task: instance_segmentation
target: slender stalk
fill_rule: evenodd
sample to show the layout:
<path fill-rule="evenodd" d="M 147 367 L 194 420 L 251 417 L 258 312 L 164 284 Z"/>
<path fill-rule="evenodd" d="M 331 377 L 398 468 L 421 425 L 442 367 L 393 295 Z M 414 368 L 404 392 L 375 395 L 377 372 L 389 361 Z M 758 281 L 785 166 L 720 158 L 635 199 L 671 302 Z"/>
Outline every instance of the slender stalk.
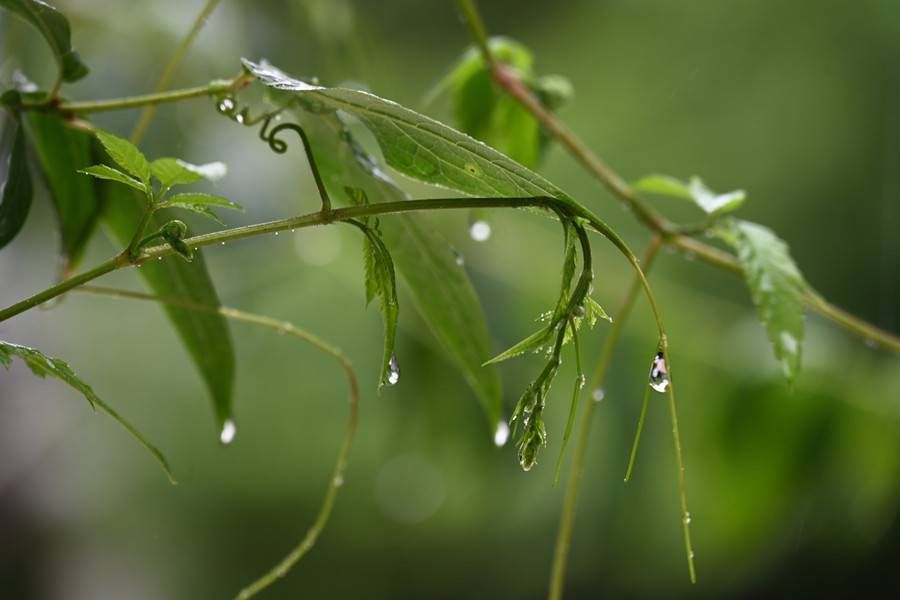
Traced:
<path fill-rule="evenodd" d="M 578 497 L 592 421 L 592 417 L 597 401 L 591 401 L 586 403 L 580 423 L 569 476 L 566 487 L 551 573 L 549 596 L 550 600 L 560 600 L 562 596 L 568 555 L 577 508 Z M 612 356 L 623 327 L 632 308 L 642 285 L 641 277 L 636 274 L 625 296 L 604 343 L 598 363 L 589 385 L 589 393 L 592 397 L 602 386 L 611 363 Z M 656 237 L 651 242 L 646 251 L 642 261 L 645 271 L 650 269 L 661 244 L 660 238 Z"/>
<path fill-rule="evenodd" d="M 684 462 L 677 415 L 675 395 L 675 382 L 672 372 L 672 364 L 668 349 L 667 341 L 663 337 L 661 344 L 666 363 L 666 367 L 668 371 L 669 383 L 667 395 L 671 421 L 673 442 L 675 453 L 679 491 L 683 536 L 691 583 L 696 583 L 696 575 L 690 531 L 691 515 L 688 509 L 687 500 L 687 488 Z"/>
<path fill-rule="evenodd" d="M 242 74 L 232 79 L 226 80 L 215 80 L 206 85 L 178 90 L 126 97 L 101 100 L 72 102 L 63 103 L 58 106 L 58 110 L 63 113 L 76 114 L 84 114 L 122 110 L 175 102 L 200 97 L 210 96 L 239 90 L 253 81 L 253 76 Z M 41 108 L 37 105 L 30 107 L 26 105 L 22 108 Z"/>
<path fill-rule="evenodd" d="M 169 85 L 173 76 L 194 40 L 218 4 L 220 0 L 207 0 L 194 20 L 188 33 L 178 46 L 163 71 L 153 91 L 157 93 L 164 91 Z M 131 134 L 131 142 L 137 145 L 143 139 L 144 135 L 156 112 L 157 105 L 147 105 L 143 110 Z"/>
<path fill-rule="evenodd" d="M 320 338 L 288 322 L 227 307 L 216 307 L 177 298 L 161 297 L 143 293 L 98 286 L 84 285 L 79 291 L 114 297 L 144 300 L 173 305 L 190 310 L 219 314 L 230 319 L 270 328 L 281 334 L 291 335 L 309 343 L 319 350 L 331 356 L 343 369 L 348 380 L 350 409 L 345 433 L 325 496 L 316 519 L 296 548 L 268 573 L 242 590 L 236 597 L 241 600 L 249 599 L 285 575 L 314 545 L 330 517 L 338 492 L 344 482 L 349 453 L 357 429 L 359 406 L 359 386 L 352 364 L 341 352 Z"/>
<path fill-rule="evenodd" d="M 483 61 L 488 65 L 493 67 L 495 63 L 494 58 L 490 50 L 487 32 L 482 18 L 473 0 L 458 0 L 457 4 L 463 17 L 482 56 Z"/>
<path fill-rule="evenodd" d="M 627 465 L 626 473 L 624 477 L 624 482 L 627 483 L 630 481 L 638 450 L 642 433 L 645 423 L 649 403 L 650 391 L 650 387 L 647 386 L 643 397 L 640 414 L 631 451 Z"/>

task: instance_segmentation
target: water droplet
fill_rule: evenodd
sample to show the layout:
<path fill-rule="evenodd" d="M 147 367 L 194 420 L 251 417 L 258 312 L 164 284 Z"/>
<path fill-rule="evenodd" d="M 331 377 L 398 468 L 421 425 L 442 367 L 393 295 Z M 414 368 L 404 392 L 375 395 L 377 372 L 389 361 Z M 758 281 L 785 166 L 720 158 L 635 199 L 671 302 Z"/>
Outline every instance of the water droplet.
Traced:
<path fill-rule="evenodd" d="M 490 224 L 482 220 L 477 220 L 470 225 L 469 232 L 471 238 L 475 241 L 482 242 L 486 241 L 490 238 L 492 233 Z"/>
<path fill-rule="evenodd" d="M 239 124 L 243 124 L 245 120 L 245 117 L 243 113 L 241 113 L 237 115 L 236 114 L 235 119 Z"/>
<path fill-rule="evenodd" d="M 494 435 L 494 442 L 495 446 L 499 447 L 503 447 L 507 442 L 509 437 L 510 431 L 509 426 L 506 421 L 502 420 L 498 423 Z"/>
<path fill-rule="evenodd" d="M 689 525 L 692 521 L 692 517 L 690 512 L 686 512 L 683 517 L 683 522 L 685 525 Z"/>
<path fill-rule="evenodd" d="M 583 388 L 584 387 L 586 382 L 586 378 L 584 374 L 580 374 L 576 381 L 579 390 Z"/>
<path fill-rule="evenodd" d="M 334 487 L 341 487 L 344 483 L 344 479 L 342 475 L 338 475 L 334 477 L 333 482 Z"/>
<path fill-rule="evenodd" d="M 464 257 L 458 250 L 454 249 L 453 248 L 453 252 L 455 257 L 455 261 L 458 266 L 463 266 L 465 262 Z"/>
<path fill-rule="evenodd" d="M 278 236 L 279 234 L 279 232 L 277 231 L 273 233 L 275 234 L 273 235 Z"/>
<path fill-rule="evenodd" d="M 869 348 L 874 349 L 878 348 L 878 342 L 872 338 L 867 338 L 864 340 L 864 344 Z"/>
<path fill-rule="evenodd" d="M 236 425 L 232 419 L 227 419 L 223 425 L 220 435 L 220 442 L 225 445 L 230 444 L 233 440 L 236 434 Z"/>
<path fill-rule="evenodd" d="M 291 231 L 291 233 L 295 233 L 296 229 L 292 228 Z"/>
<path fill-rule="evenodd" d="M 227 97 L 222 99 L 218 105 L 218 109 L 220 112 L 224 112 L 233 110 L 235 106 L 234 101 L 230 98 Z"/>
<path fill-rule="evenodd" d="M 592 393 L 592 399 L 596 402 L 601 402 L 605 397 L 605 391 L 601 388 L 596 388 Z"/>
<path fill-rule="evenodd" d="M 662 393 L 668 389 L 670 382 L 664 354 L 661 351 L 656 353 L 652 362 L 649 375 L 649 385 L 656 391 Z"/>
<path fill-rule="evenodd" d="M 158 261 L 161 261 L 162 260 L 162 256 L 159 256 L 158 259 Z"/>
<path fill-rule="evenodd" d="M 226 244 L 226 242 L 222 241 L 221 244 L 223 246 L 227 245 Z"/>
<path fill-rule="evenodd" d="M 396 356 L 391 356 L 389 363 L 389 373 L 387 379 L 387 383 L 390 385 L 394 385 L 398 383 L 400 376 L 400 370 L 398 362 Z"/>
<path fill-rule="evenodd" d="M 689 557 L 690 559 L 694 559 L 695 558 L 695 554 L 693 550 L 689 552 Z"/>

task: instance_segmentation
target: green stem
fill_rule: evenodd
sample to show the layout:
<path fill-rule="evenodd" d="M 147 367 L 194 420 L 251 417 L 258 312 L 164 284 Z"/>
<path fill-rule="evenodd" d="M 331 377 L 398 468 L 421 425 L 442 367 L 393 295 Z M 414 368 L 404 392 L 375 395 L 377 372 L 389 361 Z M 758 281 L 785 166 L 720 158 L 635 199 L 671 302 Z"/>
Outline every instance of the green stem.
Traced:
<path fill-rule="evenodd" d="M 316 336 L 287 322 L 264 316 L 225 307 L 216 307 L 177 298 L 161 297 L 143 293 L 98 286 L 82 286 L 81 291 L 108 296 L 144 300 L 173 305 L 192 310 L 218 314 L 230 319 L 270 328 L 282 334 L 288 334 L 303 340 L 335 359 L 344 371 L 348 380 L 350 409 L 346 430 L 323 502 L 315 521 L 297 547 L 271 571 L 241 591 L 237 597 L 241 600 L 249 599 L 282 577 L 312 548 L 327 522 L 332 511 L 337 494 L 344 481 L 349 454 L 357 427 L 359 407 L 359 386 L 352 364 L 340 351 Z"/>
<path fill-rule="evenodd" d="M 218 4 L 220 0 L 207 0 L 194 20 L 188 33 L 176 49 L 163 71 L 153 91 L 157 93 L 164 91 L 169 85 L 170 81 L 192 43 Z M 145 133 L 155 114 L 156 108 L 155 104 L 145 106 L 131 134 L 131 142 L 137 146 L 143 138 Z"/>
<path fill-rule="evenodd" d="M 70 102 L 60 104 L 57 108 L 61 113 L 80 114 L 114 111 L 175 102 L 200 97 L 211 96 L 236 91 L 253 81 L 253 76 L 242 74 L 232 79 L 212 81 L 207 85 L 166 92 L 162 92 L 136 96 L 93 101 Z M 39 108 L 26 106 L 22 108 Z"/>
<path fill-rule="evenodd" d="M 592 421 L 592 416 L 597 402 L 592 400 L 586 403 L 581 421 L 572 460 L 570 473 L 566 487 L 551 573 L 549 596 L 550 600 L 560 600 L 562 596 L 568 555 L 577 508 L 578 497 Z M 612 356 L 621 332 L 641 287 L 641 277 L 636 273 L 606 338 L 595 370 L 588 388 L 591 397 L 602 386 L 611 363 Z M 645 269 L 650 270 L 661 243 L 657 236 L 651 242 L 643 258 Z"/>
<path fill-rule="evenodd" d="M 632 448 L 627 465 L 626 473 L 624 477 L 624 482 L 627 483 L 630 481 L 638 450 L 642 433 L 645 423 L 649 401 L 650 393 L 650 387 L 646 386 L 641 408 L 639 419 L 634 438 Z"/>
<path fill-rule="evenodd" d="M 485 25 L 477 8 L 472 0 L 458 0 L 457 3 L 471 33 L 472 37 L 482 56 L 483 62 L 493 68 L 495 61 L 489 47 L 488 37 Z"/>

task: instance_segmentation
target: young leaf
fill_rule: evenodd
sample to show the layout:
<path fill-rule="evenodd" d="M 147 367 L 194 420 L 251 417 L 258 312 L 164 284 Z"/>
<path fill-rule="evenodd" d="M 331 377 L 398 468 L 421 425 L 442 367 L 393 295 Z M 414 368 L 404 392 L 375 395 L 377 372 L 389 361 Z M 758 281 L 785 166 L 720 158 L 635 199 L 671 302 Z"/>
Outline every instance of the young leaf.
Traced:
<path fill-rule="evenodd" d="M 150 178 L 150 166 L 146 158 L 135 145 L 126 140 L 108 132 L 97 130 L 96 136 L 112 160 L 124 170 L 142 182 L 145 186 L 149 186 Z"/>
<path fill-rule="evenodd" d="M 160 158 L 151 162 L 150 167 L 151 173 L 160 183 L 163 189 L 166 190 L 177 185 L 189 184 L 204 179 L 215 181 L 226 175 L 227 169 L 224 163 L 218 162 L 209 163 L 204 165 L 194 165 L 177 158 Z"/>
<path fill-rule="evenodd" d="M 92 176 L 101 179 L 113 181 L 124 184 L 139 191 L 143 192 L 147 189 L 143 183 L 124 173 L 114 168 L 107 165 L 100 164 L 77 170 L 77 172 L 83 174 Z"/>
<path fill-rule="evenodd" d="M 35 26 L 50 46 L 59 65 L 61 77 L 64 81 L 70 82 L 75 81 L 87 75 L 89 69 L 81 60 L 77 52 L 72 48 L 69 21 L 54 8 L 40 0 L 0 0 L 0 6 L 9 10 Z"/>
<path fill-rule="evenodd" d="M 221 197 L 203 193 L 182 193 L 169 198 L 162 206 L 175 206 L 183 204 L 210 206 L 227 208 L 244 212 L 244 208 L 238 204 Z"/>
<path fill-rule="evenodd" d="M 90 177 L 84 177 L 76 171 L 92 164 L 92 136 L 83 131 L 68 127 L 56 114 L 29 111 L 24 121 L 28 135 L 28 140 L 34 152 L 55 209 L 61 234 L 62 249 L 66 262 L 65 268 L 71 269 L 77 265 L 96 227 L 100 214 L 100 206 L 95 183 Z"/>
<path fill-rule="evenodd" d="M 270 65 L 258 65 L 245 59 L 243 64 L 266 85 L 283 90 L 293 90 L 297 96 L 317 106 L 346 112 L 359 118 L 374 134 L 389 165 L 409 177 L 471 195 L 485 197 L 518 197 L 549 196 L 574 205 L 574 201 L 560 189 L 536 173 L 517 163 L 491 147 L 445 125 L 395 103 L 361 91 L 339 88 L 329 88 L 314 86 L 292 78 Z"/>
<path fill-rule="evenodd" d="M 742 190 L 737 190 L 721 194 L 714 192 L 707 187 L 699 177 L 693 176 L 688 184 L 666 175 L 650 175 L 636 182 L 633 187 L 637 191 L 685 199 L 690 200 L 708 215 L 715 216 L 734 211 L 744 203 L 747 194 Z"/>
<path fill-rule="evenodd" d="M 0 364 L 8 369 L 14 356 L 19 357 L 31 370 L 34 375 L 43 378 L 48 375 L 66 383 L 85 397 L 92 407 L 101 409 L 121 425 L 141 444 L 146 448 L 162 467 L 170 481 L 174 485 L 175 481 L 167 461 L 161 451 L 148 441 L 137 429 L 97 396 L 91 387 L 79 378 L 75 374 L 67 363 L 58 358 L 48 356 L 33 348 L 10 343 L 0 340 Z"/>
<path fill-rule="evenodd" d="M 359 228 L 364 233 L 371 252 L 371 267 L 367 266 L 366 283 L 368 298 L 370 286 L 379 299 L 384 320 L 385 331 L 383 357 L 381 373 L 379 380 L 379 390 L 385 383 L 392 384 L 397 382 L 399 371 L 394 353 L 394 349 L 399 312 L 399 305 L 396 287 L 396 278 L 393 261 L 390 253 L 382 241 L 380 232 L 359 221 L 350 221 L 351 224 Z"/>
<path fill-rule="evenodd" d="M 530 351 L 535 351 L 542 347 L 553 332 L 553 327 L 548 326 L 532 334 L 496 356 L 485 362 L 484 365 L 489 365 L 498 363 L 513 358 Z"/>
<path fill-rule="evenodd" d="M 33 188 L 27 162 L 24 131 L 17 120 L 13 118 L 5 118 L 3 125 L 2 139 L 0 139 L 0 169 L 7 167 L 5 171 L 0 170 L 0 182 L 2 182 L 2 196 L 0 196 L 0 248 L 6 246 L 19 232 L 23 226 L 31 206 Z"/>
<path fill-rule="evenodd" d="M 199 370 L 211 394 L 219 429 L 232 417 L 233 390 L 235 362 L 231 337 L 225 320 L 221 315 L 189 310 L 172 305 L 166 305 L 165 309 L 193 361 Z M 152 261 L 138 270 L 156 295 L 183 299 L 200 304 L 218 307 L 220 303 L 201 254 L 196 252 L 191 263 L 178 260 Z M 146 198 L 124 187 L 105 184 L 100 187 L 105 202 L 104 221 L 115 238 L 123 245 L 129 244 L 146 205 Z M 167 210 L 159 210 L 152 219 L 148 231 L 158 230 L 161 223 L 172 221 L 172 215 Z"/>
<path fill-rule="evenodd" d="M 456 255 L 445 239 L 418 217 L 411 215 L 392 215 L 380 220 L 379 227 L 386 245 L 390 249 L 396 268 L 406 283 L 417 310 L 447 355 L 458 368 L 482 405 L 493 433 L 501 418 L 501 402 L 500 383 L 495 368 L 480 365 L 490 354 L 490 342 L 485 317 L 476 293 L 465 269 L 458 264 Z M 405 200 L 407 196 L 391 179 L 377 162 L 360 147 L 335 113 L 314 113 L 296 112 L 316 152 L 319 169 L 333 198 L 354 202 L 345 187 L 351 186 L 364 191 L 371 200 L 387 201 Z"/>
<path fill-rule="evenodd" d="M 758 313 L 766 328 L 776 356 L 788 381 L 793 381 L 800 370 L 803 333 L 803 313 L 802 294 L 807 285 L 790 255 L 787 245 L 768 228 L 754 223 L 734 219 L 722 224 L 717 230 L 719 237 L 735 248 L 739 260 L 744 270 L 745 278 Z"/>

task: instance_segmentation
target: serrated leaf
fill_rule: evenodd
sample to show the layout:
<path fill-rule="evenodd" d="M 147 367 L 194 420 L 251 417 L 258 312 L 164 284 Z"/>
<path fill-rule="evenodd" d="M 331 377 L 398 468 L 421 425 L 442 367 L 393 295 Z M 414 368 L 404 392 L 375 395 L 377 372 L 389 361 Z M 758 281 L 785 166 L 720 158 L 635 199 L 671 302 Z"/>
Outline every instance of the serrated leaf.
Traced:
<path fill-rule="evenodd" d="M 490 345 L 485 316 L 473 286 L 464 268 L 457 263 L 457 256 L 444 239 L 421 219 L 411 215 L 391 215 L 380 220 L 379 228 L 396 266 L 411 293 L 416 308 L 448 357 L 458 368 L 480 402 L 488 418 L 492 435 L 501 417 L 500 383 L 495 369 L 480 365 L 490 354 Z M 345 187 L 350 186 L 364 191 L 370 200 L 393 201 L 408 199 L 375 160 L 362 149 L 334 112 L 314 114 L 298 111 L 297 113 L 316 153 L 318 167 L 334 200 L 351 201 Z"/>
<path fill-rule="evenodd" d="M 709 189 L 700 178 L 695 176 L 687 183 L 682 182 L 672 177 L 665 175 L 650 175 L 635 183 L 633 187 L 637 191 L 691 200 L 697 206 L 707 214 L 711 216 L 716 216 L 734 211 L 742 205 L 746 199 L 746 194 L 742 189 L 720 194 Z"/>
<path fill-rule="evenodd" d="M 124 184 L 137 190 L 142 192 L 146 191 L 145 185 L 136 179 L 114 168 L 107 165 L 100 164 L 88 167 L 84 169 L 80 169 L 76 172 L 83 174 L 106 180 L 113 181 Z"/>
<path fill-rule="evenodd" d="M 549 196 L 574 205 L 574 201 L 560 189 L 536 173 L 517 163 L 496 150 L 450 127 L 395 103 L 365 92 L 347 89 L 318 87 L 294 79 L 270 65 L 258 65 L 244 59 L 244 65 L 264 83 L 277 89 L 294 90 L 297 96 L 315 107 L 344 111 L 358 117 L 374 134 L 389 165 L 409 177 L 478 197 L 520 197 Z"/>
<path fill-rule="evenodd" d="M 233 416 L 234 352 L 227 323 L 221 315 L 190 310 L 167 304 L 165 310 L 212 396 L 218 429 Z M 179 260 L 153 261 L 143 265 L 138 271 L 156 294 L 215 307 L 221 306 L 201 253 L 196 253 L 190 263 Z M 136 192 L 124 187 L 105 184 L 100 186 L 104 204 L 103 219 L 113 236 L 123 245 L 128 245 L 146 206 L 146 199 Z M 158 230 L 161 224 L 173 220 L 173 215 L 168 210 L 160 210 L 152 218 L 148 230 Z"/>
<path fill-rule="evenodd" d="M 200 165 L 194 165 L 177 158 L 160 158 L 151 162 L 150 167 L 151 173 L 160 183 L 163 189 L 166 190 L 177 185 L 189 184 L 204 179 L 215 181 L 223 177 L 228 172 L 224 163 L 216 162 Z"/>
<path fill-rule="evenodd" d="M 754 223 L 732 219 L 717 229 L 719 237 L 734 247 L 759 316 L 765 325 L 776 356 L 788 381 L 793 381 L 799 372 L 801 363 L 801 349 L 804 328 L 802 295 L 807 286 L 799 270 L 790 255 L 787 245 L 768 228 Z"/>
<path fill-rule="evenodd" d="M 59 65 L 61 77 L 64 81 L 71 82 L 82 78 L 89 72 L 88 68 L 81 60 L 77 52 L 72 48 L 69 22 L 64 16 L 51 6 L 39 0 L 0 0 L 0 7 L 4 7 L 30 23 L 37 28 L 51 48 Z"/>
<path fill-rule="evenodd" d="M 33 189 L 31 176 L 28 170 L 24 132 L 17 119 L 6 117 L 3 121 L 2 139 L 0 139 L 0 182 L 2 182 L 2 195 L 0 195 L 0 249 L 5 246 L 16 237 L 24 224 L 31 206 Z"/>
<path fill-rule="evenodd" d="M 58 358 L 48 356 L 33 348 L 7 342 L 0 340 L 0 364 L 8 368 L 14 356 L 19 357 L 37 377 L 44 378 L 49 375 L 65 383 L 83 395 L 93 408 L 99 408 L 120 424 L 153 456 L 163 469 L 171 482 L 175 482 L 167 460 L 159 449 L 149 442 L 136 428 L 96 395 L 92 388 L 77 376 L 67 363 Z"/>
<path fill-rule="evenodd" d="M 95 229 L 100 216 L 100 203 L 93 179 L 78 174 L 77 169 L 85 168 L 93 162 L 92 148 L 93 137 L 83 131 L 67 127 L 61 118 L 54 114 L 30 111 L 25 121 L 30 145 L 33 149 L 55 209 L 61 234 L 63 256 L 67 259 L 65 268 L 72 269 L 77 265 Z"/>
<path fill-rule="evenodd" d="M 225 222 L 208 206 L 200 204 L 195 204 L 183 202 L 168 202 L 164 205 L 168 208 L 178 208 L 187 210 L 206 217 L 214 221 L 220 225 L 224 226 Z"/>
<path fill-rule="evenodd" d="M 210 206 L 233 209 L 233 210 L 244 211 L 244 208 L 240 205 L 224 198 L 218 196 L 202 193 L 182 193 L 170 197 L 162 206 L 174 206 L 180 204 L 186 204 Z"/>
<path fill-rule="evenodd" d="M 137 147 L 127 140 L 105 131 L 98 130 L 94 133 L 112 160 L 120 167 L 146 185 L 150 184 L 150 166 L 146 158 Z"/>

